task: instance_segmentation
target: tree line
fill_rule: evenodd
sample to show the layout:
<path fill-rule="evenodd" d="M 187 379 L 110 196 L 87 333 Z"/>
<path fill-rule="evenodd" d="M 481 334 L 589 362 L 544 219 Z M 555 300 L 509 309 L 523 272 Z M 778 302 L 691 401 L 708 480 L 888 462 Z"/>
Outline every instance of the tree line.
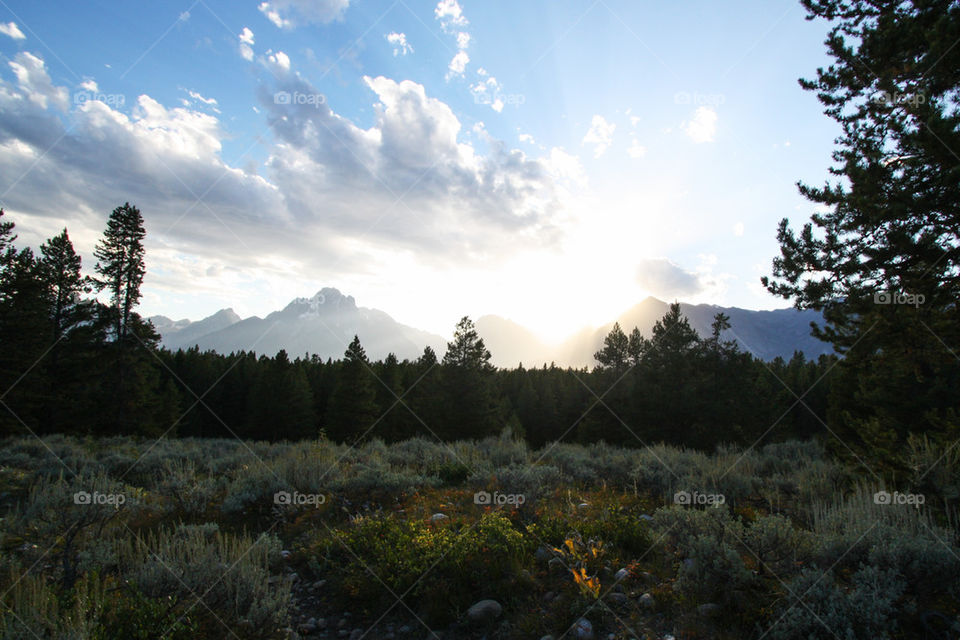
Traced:
<path fill-rule="evenodd" d="M 379 361 L 370 361 L 356 336 L 338 361 L 308 355 L 292 358 L 284 350 L 271 356 L 242 351 L 229 354 L 160 348 L 157 330 L 136 312 L 145 271 L 144 222 L 140 210 L 127 203 L 112 212 L 95 251 L 95 275 L 87 278 L 66 229 L 41 245 L 38 256 L 29 248 L 16 249 L 13 223 L 0 219 L 0 378 L 3 408 L 0 421 L 4 433 L 136 434 L 154 436 L 236 437 L 269 440 L 326 437 L 347 443 L 376 437 L 388 442 L 418 436 L 448 440 L 480 438 L 509 431 L 537 446 L 557 440 L 586 443 L 600 440 L 631 446 L 660 441 L 708 448 L 719 442 L 751 442 L 757 438 L 810 437 L 825 411 L 827 384 L 814 392 L 802 406 L 780 416 L 794 392 L 801 393 L 830 369 L 832 357 L 808 363 L 799 352 L 789 361 L 760 362 L 722 337 L 730 322 L 722 313 L 716 317 L 711 337 L 700 338 L 674 303 L 647 339 L 635 327 L 628 337 L 617 324 L 606 338 L 593 370 L 555 367 L 496 369 L 470 318 L 462 318 L 442 358 L 428 346 L 418 359 L 401 361 L 392 354 Z"/>

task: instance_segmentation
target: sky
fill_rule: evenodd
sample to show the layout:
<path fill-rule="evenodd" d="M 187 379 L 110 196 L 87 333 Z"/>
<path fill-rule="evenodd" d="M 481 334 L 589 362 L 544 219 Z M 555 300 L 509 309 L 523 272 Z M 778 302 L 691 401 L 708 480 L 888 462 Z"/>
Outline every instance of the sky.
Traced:
<path fill-rule="evenodd" d="M 0 2 L 0 205 L 17 225 L 20 246 L 39 244 L 66 227 L 89 273 L 94 266 L 93 250 L 111 210 L 127 201 L 141 208 L 147 231 L 147 270 L 140 313 L 198 320 L 228 306 L 242 316 L 266 314 L 330 285 L 356 298 L 358 305 L 384 310 L 401 322 L 449 337 L 459 317 L 497 314 L 523 324 L 549 342 L 587 326 L 601 326 L 646 297 L 761 309 L 789 306 L 759 285 L 779 250 L 774 233 L 781 217 L 802 225 L 815 210 L 797 191 L 796 182 L 824 183 L 838 129 L 797 81 L 829 63 L 823 44 L 828 25 L 807 20 L 799 2 L 780 0 L 670 3 L 629 0 L 440 0 L 257 0 Z"/>

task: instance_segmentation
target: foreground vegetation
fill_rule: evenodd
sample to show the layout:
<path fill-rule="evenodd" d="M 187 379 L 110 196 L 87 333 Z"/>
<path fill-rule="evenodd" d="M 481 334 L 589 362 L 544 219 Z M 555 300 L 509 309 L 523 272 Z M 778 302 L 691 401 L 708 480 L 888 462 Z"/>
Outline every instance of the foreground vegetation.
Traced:
<path fill-rule="evenodd" d="M 907 455 L 921 472 L 886 490 L 923 496 L 924 505 L 878 504 L 873 495 L 882 488 L 829 458 L 817 443 L 786 442 L 746 451 L 722 447 L 712 455 L 660 445 L 647 449 L 560 444 L 535 451 L 510 437 L 444 444 L 415 439 L 389 445 L 374 441 L 354 449 L 323 440 L 292 444 L 217 440 L 79 439 L 52 436 L 5 440 L 0 448 L 0 494 L 3 506 L 0 628 L 3 638 L 150 638 L 425 637 L 428 628 L 444 638 L 590 637 L 641 638 L 883 638 L 946 637 L 960 610 L 960 553 L 957 522 L 960 455 L 944 452 L 916 439 Z"/>

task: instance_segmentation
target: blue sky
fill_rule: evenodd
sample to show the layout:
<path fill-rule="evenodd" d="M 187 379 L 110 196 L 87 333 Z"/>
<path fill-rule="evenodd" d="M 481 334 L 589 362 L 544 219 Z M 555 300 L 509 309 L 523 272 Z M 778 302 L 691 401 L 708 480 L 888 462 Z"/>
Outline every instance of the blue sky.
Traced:
<path fill-rule="evenodd" d="M 37 245 L 65 225 L 91 268 L 92 250 L 110 209 L 129 200 L 142 208 L 148 231 L 148 271 L 141 312 L 197 319 L 229 305 L 242 315 L 264 314 L 324 286 L 334 286 L 408 324 L 447 335 L 459 316 L 495 313 L 514 319 L 550 339 L 608 320 L 647 296 L 755 308 L 785 306 L 758 286 L 777 250 L 774 228 L 782 216 L 802 224 L 814 209 L 796 193 L 795 181 L 825 181 L 836 128 L 796 80 L 824 65 L 825 24 L 806 21 L 796 2 L 660 3 L 608 0 L 581 2 L 291 0 L 198 2 L 0 2 L 0 203 L 18 226 L 22 243 Z"/>

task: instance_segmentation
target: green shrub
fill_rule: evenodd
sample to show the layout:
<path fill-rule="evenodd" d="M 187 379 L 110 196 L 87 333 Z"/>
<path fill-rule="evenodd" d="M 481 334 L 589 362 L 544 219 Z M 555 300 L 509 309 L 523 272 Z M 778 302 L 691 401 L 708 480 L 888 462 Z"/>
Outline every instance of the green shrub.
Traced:
<path fill-rule="evenodd" d="M 853 575 L 850 588 L 845 589 L 837 584 L 832 574 L 806 569 L 788 584 L 783 605 L 773 614 L 773 624 L 766 635 L 773 640 L 815 639 L 833 639 L 854 640 L 862 638 L 881 640 L 890 638 L 894 627 L 893 615 L 895 603 L 903 593 L 904 584 L 895 577 L 895 573 L 864 565 Z"/>

